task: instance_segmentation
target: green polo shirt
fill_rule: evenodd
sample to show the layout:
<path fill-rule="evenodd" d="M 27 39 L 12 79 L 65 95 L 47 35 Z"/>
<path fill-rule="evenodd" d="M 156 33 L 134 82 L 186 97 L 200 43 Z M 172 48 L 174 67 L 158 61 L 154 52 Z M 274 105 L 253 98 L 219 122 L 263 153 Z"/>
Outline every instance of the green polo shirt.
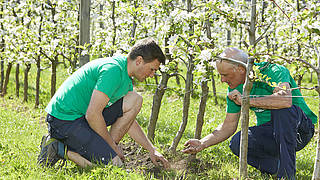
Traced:
<path fill-rule="evenodd" d="M 62 120 L 74 120 L 86 114 L 87 109 L 94 89 L 102 92 L 107 95 L 110 99 L 107 107 L 111 105 L 124 96 L 133 89 L 132 81 L 127 72 L 127 58 L 123 56 L 119 56 L 117 57 L 97 59 L 86 64 L 79 69 L 70 76 L 66 80 L 60 87 L 50 101 L 45 110 L 51 115 Z"/>
<path fill-rule="evenodd" d="M 294 80 L 291 76 L 288 69 L 281 65 L 268 63 L 269 62 L 263 62 L 254 64 L 259 67 L 261 74 L 266 75 L 264 79 L 268 78 L 268 81 L 272 84 L 273 82 L 277 84 L 279 83 L 288 82 L 291 88 L 298 87 Z M 273 94 L 274 87 L 271 86 L 265 82 L 255 81 L 253 84 L 250 95 L 258 95 L 264 96 Z M 314 125 L 317 121 L 317 117 L 310 109 L 307 105 L 302 97 L 292 97 L 292 104 L 300 107 L 304 112 L 312 121 Z M 258 108 L 254 107 L 249 108 L 254 111 L 256 116 L 258 126 L 263 124 L 271 120 L 271 111 L 267 109 Z M 242 108 L 227 97 L 227 113 L 239 113 Z M 302 96 L 298 88 L 292 91 L 292 96 Z M 243 90 L 243 84 L 241 84 L 235 88 L 242 94 Z M 228 93 L 233 91 L 233 89 L 228 88 Z M 260 97 L 256 96 L 254 97 Z"/>

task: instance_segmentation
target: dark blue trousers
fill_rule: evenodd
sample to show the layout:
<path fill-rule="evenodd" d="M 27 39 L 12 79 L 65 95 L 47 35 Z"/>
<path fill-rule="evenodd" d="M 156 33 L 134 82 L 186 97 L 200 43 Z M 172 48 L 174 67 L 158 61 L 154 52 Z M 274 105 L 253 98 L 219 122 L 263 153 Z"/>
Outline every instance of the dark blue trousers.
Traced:
<path fill-rule="evenodd" d="M 72 121 L 64 120 L 59 119 L 49 114 L 48 113 L 46 120 L 48 124 L 48 131 L 51 137 L 55 138 L 60 141 L 67 146 L 68 150 L 79 153 L 83 157 L 92 162 L 96 162 L 106 164 L 117 155 L 116 153 L 106 141 L 90 127 L 84 115 L 77 119 Z M 111 106 L 108 107 L 103 110 L 102 114 L 104 118 L 106 125 L 109 126 L 115 123 L 117 119 L 123 115 L 122 104 L 123 106 L 123 97 Z"/>
<path fill-rule="evenodd" d="M 311 121 L 298 106 L 293 105 L 292 107 L 283 109 L 271 110 L 271 121 L 259 126 L 249 127 L 248 136 L 248 148 L 247 163 L 258 169 L 263 173 L 276 174 L 278 178 L 295 179 L 296 167 L 296 151 L 300 150 L 306 146 L 313 136 L 314 132 L 314 126 Z M 237 132 L 232 138 L 230 144 L 230 148 L 235 155 L 239 156 L 240 148 L 240 136 L 241 132 Z"/>

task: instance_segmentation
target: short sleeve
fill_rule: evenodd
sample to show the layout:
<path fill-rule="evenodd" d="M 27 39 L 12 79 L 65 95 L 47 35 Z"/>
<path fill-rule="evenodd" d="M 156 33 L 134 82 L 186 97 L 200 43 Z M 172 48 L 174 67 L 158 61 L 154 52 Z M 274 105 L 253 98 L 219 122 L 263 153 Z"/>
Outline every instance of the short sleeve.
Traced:
<path fill-rule="evenodd" d="M 107 64 L 109 65 L 105 65 L 99 69 L 99 75 L 94 89 L 95 89 L 104 93 L 110 98 L 111 98 L 119 87 L 121 83 L 121 71 L 119 67 L 113 64 Z"/>
<path fill-rule="evenodd" d="M 230 100 L 228 96 L 226 99 L 227 99 L 227 107 L 226 112 L 229 113 L 236 113 L 240 112 L 241 108 L 241 106 L 240 106 L 235 103 L 233 102 L 235 101 Z"/>
<path fill-rule="evenodd" d="M 238 105 L 227 96 L 226 98 L 227 102 L 227 106 L 226 111 L 228 113 L 236 113 L 240 112 L 241 108 L 241 107 L 242 106 Z M 236 89 L 242 94 L 243 88 L 243 84 L 241 84 L 235 88 Z M 228 93 L 233 91 L 234 89 L 232 89 L 228 88 Z"/>

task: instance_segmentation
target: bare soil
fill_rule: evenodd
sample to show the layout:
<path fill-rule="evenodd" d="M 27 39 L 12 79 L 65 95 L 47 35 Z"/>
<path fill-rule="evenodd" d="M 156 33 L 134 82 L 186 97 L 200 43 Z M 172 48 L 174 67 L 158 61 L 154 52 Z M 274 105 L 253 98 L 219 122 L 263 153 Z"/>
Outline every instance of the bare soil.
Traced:
<path fill-rule="evenodd" d="M 196 174 L 200 173 L 204 174 L 208 169 L 212 168 L 212 164 L 206 162 L 202 162 L 201 163 L 199 159 L 191 158 L 187 155 L 182 155 L 181 153 L 177 153 L 174 157 L 169 157 L 173 155 L 164 155 L 170 164 L 170 168 L 166 169 L 161 166 L 155 166 L 152 162 L 147 151 L 146 151 L 139 145 L 134 142 L 126 142 L 124 143 L 120 143 L 126 158 L 125 164 L 124 168 L 128 171 L 132 171 L 139 172 L 146 175 L 151 175 L 156 178 L 161 179 L 185 179 L 188 174 Z"/>

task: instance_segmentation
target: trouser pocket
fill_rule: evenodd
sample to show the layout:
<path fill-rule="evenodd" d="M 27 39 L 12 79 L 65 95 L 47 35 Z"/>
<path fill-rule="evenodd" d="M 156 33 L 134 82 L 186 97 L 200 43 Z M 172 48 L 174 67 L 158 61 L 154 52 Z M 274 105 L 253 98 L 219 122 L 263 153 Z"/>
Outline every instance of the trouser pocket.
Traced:
<path fill-rule="evenodd" d="M 302 149 L 306 146 L 313 136 L 314 134 L 314 126 L 312 123 L 311 119 L 309 118 L 303 113 L 303 116 L 298 124 L 297 131 L 297 144 L 296 151 L 298 151 Z"/>

